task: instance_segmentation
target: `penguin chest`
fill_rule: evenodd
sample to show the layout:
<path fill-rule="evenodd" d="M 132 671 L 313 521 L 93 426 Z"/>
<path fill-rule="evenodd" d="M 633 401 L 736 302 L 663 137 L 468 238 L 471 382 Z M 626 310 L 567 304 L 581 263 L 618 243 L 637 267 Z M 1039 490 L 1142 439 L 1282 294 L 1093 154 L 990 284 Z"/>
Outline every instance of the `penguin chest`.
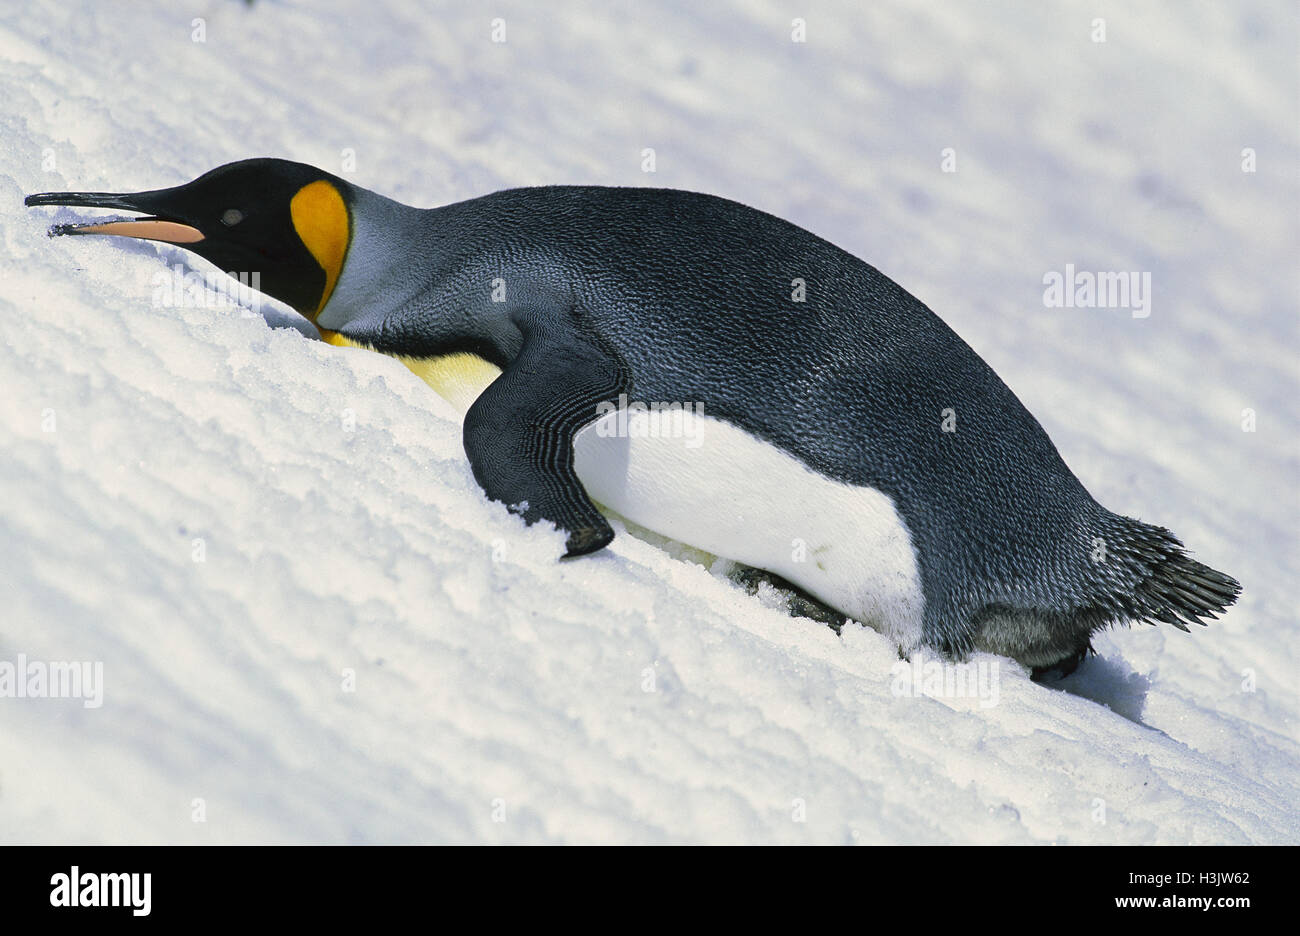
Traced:
<path fill-rule="evenodd" d="M 910 534 L 889 497 L 874 489 L 847 484 L 821 475 L 784 450 L 725 421 L 686 410 L 655 411 L 633 404 L 631 409 L 620 407 L 584 427 L 575 438 L 575 469 L 589 496 L 596 502 L 657 533 L 720 556 L 779 574 L 843 613 L 878 629 L 909 651 L 920 643 L 924 603 Z"/>

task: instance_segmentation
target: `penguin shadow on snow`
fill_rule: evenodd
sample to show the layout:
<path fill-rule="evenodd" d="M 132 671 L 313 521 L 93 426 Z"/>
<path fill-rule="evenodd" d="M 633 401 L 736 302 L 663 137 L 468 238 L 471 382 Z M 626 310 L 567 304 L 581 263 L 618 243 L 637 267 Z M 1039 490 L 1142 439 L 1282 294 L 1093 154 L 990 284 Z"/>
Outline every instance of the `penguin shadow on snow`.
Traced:
<path fill-rule="evenodd" d="M 1083 698 L 1104 706 L 1118 715 L 1143 727 L 1165 734 L 1142 721 L 1151 681 L 1145 676 L 1132 670 L 1123 662 L 1091 653 L 1071 674 L 1064 676 L 1048 676 L 1035 681 L 1046 688 Z"/>
<path fill-rule="evenodd" d="M 1122 663 L 1090 651 L 1068 675 L 1054 669 L 1033 678 L 1033 682 L 1048 689 L 1076 696 L 1104 706 L 1119 716 L 1150 730 L 1165 734 L 1142 721 L 1151 680 Z M 841 633 L 846 617 L 786 580 L 769 572 L 738 564 L 726 575 L 730 581 L 753 597 L 765 586 L 770 587 L 783 599 L 786 611 L 791 617 L 807 619 L 829 627 L 837 634 Z"/>

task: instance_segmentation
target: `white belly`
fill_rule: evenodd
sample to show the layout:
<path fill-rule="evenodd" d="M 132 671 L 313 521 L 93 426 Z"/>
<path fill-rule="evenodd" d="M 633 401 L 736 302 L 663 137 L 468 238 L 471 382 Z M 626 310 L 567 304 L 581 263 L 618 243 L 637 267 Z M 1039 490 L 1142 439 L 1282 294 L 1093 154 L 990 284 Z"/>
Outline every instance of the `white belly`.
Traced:
<path fill-rule="evenodd" d="M 677 437 L 653 436 L 654 414 L 613 412 L 584 427 L 575 438 L 576 472 L 592 499 L 650 530 L 714 554 L 778 574 L 855 619 L 875 627 L 908 652 L 920 644 L 924 602 L 911 537 L 888 496 L 875 490 L 831 480 L 813 471 L 791 455 L 721 420 L 690 414 L 679 415 Z"/>

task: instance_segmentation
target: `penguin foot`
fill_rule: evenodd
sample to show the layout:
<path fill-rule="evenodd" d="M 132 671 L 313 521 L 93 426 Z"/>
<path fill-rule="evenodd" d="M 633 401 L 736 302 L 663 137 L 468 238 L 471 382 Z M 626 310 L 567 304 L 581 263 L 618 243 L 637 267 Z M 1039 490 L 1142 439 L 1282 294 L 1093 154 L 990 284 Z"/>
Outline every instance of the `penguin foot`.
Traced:
<path fill-rule="evenodd" d="M 591 526 L 579 528 L 569 533 L 566 543 L 566 553 L 560 558 L 565 559 L 583 556 L 602 549 L 614 538 L 613 530 L 606 525 L 602 528 Z"/>
<path fill-rule="evenodd" d="M 747 566 L 739 566 L 728 576 L 733 582 L 743 587 L 749 595 L 755 595 L 762 584 L 767 583 L 783 594 L 786 600 L 786 607 L 790 616 L 807 618 L 829 626 L 838 636 L 847 616 L 827 605 L 784 578 L 761 569 Z"/>
<path fill-rule="evenodd" d="M 1072 674 L 1089 654 L 1096 654 L 1090 641 L 1080 649 L 1061 660 L 1049 665 L 1032 667 L 1031 681 L 1040 682 L 1048 680 L 1053 681 L 1067 677 Z"/>

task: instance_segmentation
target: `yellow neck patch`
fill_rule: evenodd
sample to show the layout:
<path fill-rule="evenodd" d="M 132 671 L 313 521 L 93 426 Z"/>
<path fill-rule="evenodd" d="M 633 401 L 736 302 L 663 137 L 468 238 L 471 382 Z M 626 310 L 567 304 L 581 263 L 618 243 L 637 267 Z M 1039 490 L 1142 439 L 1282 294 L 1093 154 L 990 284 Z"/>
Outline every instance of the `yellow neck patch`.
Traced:
<path fill-rule="evenodd" d="M 325 284 L 322 295 L 313 315 L 318 315 L 330 298 L 342 269 L 350 237 L 350 218 L 342 197 L 334 185 L 325 180 L 319 180 L 305 186 L 296 193 L 290 203 L 291 219 L 298 236 L 325 272 Z"/>
<path fill-rule="evenodd" d="M 463 415 L 481 393 L 501 374 L 501 369 L 483 358 L 468 352 L 457 352 L 451 354 L 430 358 L 417 358 L 393 355 Z M 323 341 L 336 346 L 372 349 L 335 331 L 319 328 Z"/>

